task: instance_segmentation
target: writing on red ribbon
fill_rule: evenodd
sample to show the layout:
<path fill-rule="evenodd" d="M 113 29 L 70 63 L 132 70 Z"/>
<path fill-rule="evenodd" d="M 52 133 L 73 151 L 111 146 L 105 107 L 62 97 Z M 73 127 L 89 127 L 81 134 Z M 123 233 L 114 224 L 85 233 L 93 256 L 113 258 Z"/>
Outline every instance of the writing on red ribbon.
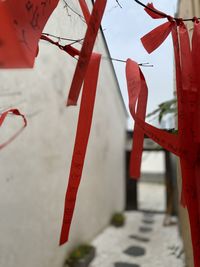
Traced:
<path fill-rule="evenodd" d="M 9 0 L 5 1 L 0 1 L 0 64 L 0 68 L 32 68 L 34 63 L 35 58 L 38 52 L 38 43 L 43 29 L 49 17 L 57 5 L 59 0 L 33 0 L 35 1 L 29 0 Z"/>

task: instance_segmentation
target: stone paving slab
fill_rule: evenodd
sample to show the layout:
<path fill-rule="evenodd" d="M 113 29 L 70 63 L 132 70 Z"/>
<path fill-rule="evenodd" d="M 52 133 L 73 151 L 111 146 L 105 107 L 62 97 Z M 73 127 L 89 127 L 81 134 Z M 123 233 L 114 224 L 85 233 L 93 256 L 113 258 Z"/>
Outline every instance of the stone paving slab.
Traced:
<path fill-rule="evenodd" d="M 153 210 L 158 209 L 157 212 L 146 212 L 142 211 L 130 212 L 126 212 L 126 223 L 124 227 L 120 228 L 116 228 L 112 226 L 107 227 L 93 242 L 93 244 L 97 249 L 97 255 L 89 267 L 184 267 L 184 256 L 182 252 L 182 243 L 178 234 L 177 225 L 174 225 L 166 227 L 163 226 L 164 213 L 161 212 L 164 204 L 163 186 L 152 185 L 148 185 L 140 185 L 140 190 L 142 186 L 143 188 L 140 198 L 142 209 L 148 208 Z"/>
<path fill-rule="evenodd" d="M 144 212 L 126 212 L 126 225 L 122 228 L 117 228 L 110 226 L 106 229 L 93 241 L 93 245 L 97 247 L 97 256 L 91 264 L 90 267 L 184 267 L 184 256 L 178 254 L 181 254 L 182 245 L 175 225 L 167 227 L 163 227 L 163 222 L 164 214 L 154 214 L 151 219 L 155 222 L 151 226 L 151 231 L 145 232 L 139 231 L 140 227 L 146 227 L 143 221 L 146 216 Z"/>

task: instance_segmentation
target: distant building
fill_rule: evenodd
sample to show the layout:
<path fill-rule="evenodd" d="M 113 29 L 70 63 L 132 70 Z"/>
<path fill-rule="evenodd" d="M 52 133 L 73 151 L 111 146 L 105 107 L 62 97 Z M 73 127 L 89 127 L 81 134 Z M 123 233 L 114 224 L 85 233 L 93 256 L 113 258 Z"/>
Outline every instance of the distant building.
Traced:
<path fill-rule="evenodd" d="M 0 167 L 1 171 L 0 186 L 0 230 L 1 234 L 0 243 L 0 267 L 62 267 L 67 253 L 72 247 L 82 242 L 88 242 L 108 225 L 112 214 L 116 211 L 123 211 L 125 203 L 125 180 L 124 176 L 125 164 L 125 153 L 126 113 L 121 96 L 119 87 L 112 64 L 109 60 L 102 60 L 92 127 L 80 189 L 70 234 L 70 243 L 60 248 L 58 247 L 60 230 L 62 221 L 64 199 L 68 178 L 76 129 L 79 106 L 66 108 L 65 103 L 77 61 L 62 51 L 53 46 L 41 41 L 39 55 L 33 70 L 0 70 L 1 87 L 0 92 L 0 110 L 10 106 L 17 107 L 28 116 L 28 126 L 18 138 L 6 148 L 0 152 Z M 46 27 L 45 32 L 68 38 L 78 39 L 83 38 L 86 28 L 86 24 L 68 8 L 64 8 L 64 2 L 62 0 Z M 100 52 L 105 57 L 109 57 L 109 52 L 103 35 L 100 31 L 94 51 Z M 4 128 L 8 129 L 8 133 L 1 129 L 1 139 L 8 135 L 17 128 L 18 123 L 8 118 Z M 76 12 L 82 13 L 77 0 L 67 1 Z M 88 5 L 92 7 L 92 1 L 88 0 Z"/>

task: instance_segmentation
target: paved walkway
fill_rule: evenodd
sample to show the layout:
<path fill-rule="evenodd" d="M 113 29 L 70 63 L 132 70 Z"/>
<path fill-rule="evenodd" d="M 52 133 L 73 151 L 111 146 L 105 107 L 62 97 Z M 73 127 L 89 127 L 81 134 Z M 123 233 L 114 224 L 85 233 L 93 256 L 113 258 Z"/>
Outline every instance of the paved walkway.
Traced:
<path fill-rule="evenodd" d="M 128 212 L 125 213 L 126 217 L 126 225 L 122 228 L 116 228 L 111 226 L 105 229 L 93 242 L 93 243 L 97 249 L 97 255 L 90 266 L 93 267 L 184 267 L 184 256 L 182 252 L 182 245 L 178 233 L 176 225 L 165 227 L 163 227 L 163 222 L 164 216 L 163 212 L 164 206 L 164 188 L 162 185 L 148 184 L 140 184 L 139 189 L 139 196 L 140 208 L 150 210 L 157 210 L 153 212 L 146 211 Z"/>

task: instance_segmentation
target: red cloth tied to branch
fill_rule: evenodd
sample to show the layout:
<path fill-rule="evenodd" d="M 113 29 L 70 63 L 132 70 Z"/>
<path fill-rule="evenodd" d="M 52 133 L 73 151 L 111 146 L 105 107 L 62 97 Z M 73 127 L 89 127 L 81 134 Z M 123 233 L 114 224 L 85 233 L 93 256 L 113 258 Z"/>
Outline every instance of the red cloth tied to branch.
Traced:
<path fill-rule="evenodd" d="M 61 245 L 68 241 L 70 228 L 72 220 L 79 186 L 81 179 L 87 147 L 90 131 L 92 121 L 96 90 L 98 79 L 101 56 L 100 54 L 92 53 L 95 40 L 98 32 L 105 7 L 107 1 L 102 1 L 96 0 L 91 16 L 85 0 L 78 0 L 82 9 L 88 27 L 81 51 L 78 50 L 70 45 L 63 46 L 58 42 L 54 41 L 45 35 L 41 35 L 41 39 L 47 41 L 62 50 L 66 52 L 73 57 L 78 56 L 79 58 L 73 79 L 68 100 L 68 104 L 75 104 L 78 99 L 82 84 L 83 82 L 83 89 L 76 136 L 70 171 L 64 206 L 63 220 L 60 237 L 60 245 Z"/>
<path fill-rule="evenodd" d="M 82 11 L 84 15 L 84 17 L 88 26 L 89 23 L 90 17 L 90 12 L 87 5 L 85 0 L 79 0 L 79 3 L 81 7 Z"/>
<path fill-rule="evenodd" d="M 80 109 L 78 123 L 76 136 L 73 154 L 72 158 L 70 171 L 67 190 L 66 194 L 64 211 L 62 229 L 61 228 L 60 245 L 61 245 L 68 241 L 69 233 L 70 228 L 74 211 L 76 199 L 81 178 L 83 169 L 85 156 L 89 137 L 92 120 L 96 93 L 101 56 L 101 55 L 93 53 L 89 65 L 84 82 Z"/>
<path fill-rule="evenodd" d="M 89 11 L 85 2 L 86 1 L 79 1 L 81 5 L 82 10 L 88 25 L 86 33 L 82 47 L 80 53 L 79 58 L 74 75 L 69 93 L 67 103 L 68 106 L 72 105 L 76 105 L 80 92 L 87 70 L 90 60 L 94 46 L 98 31 L 100 27 L 101 22 L 104 12 L 106 6 L 107 0 L 96 0 L 91 14 L 89 18 Z"/>
<path fill-rule="evenodd" d="M 148 15 L 152 17 L 154 19 L 170 18 L 170 16 L 169 16 L 165 13 L 159 10 L 154 7 L 153 3 L 149 3 L 148 2 L 147 7 L 149 7 L 144 9 Z M 153 12 L 155 11 L 158 13 Z"/>
<path fill-rule="evenodd" d="M 38 52 L 38 43 L 43 29 L 48 19 L 53 11 L 56 7 L 59 0 L 42 0 L 44 1 L 38 0 L 31 1 L 23 0 L 8 0 L 6 1 L 0 1 L 0 64 L 0 68 L 32 68 L 34 63 L 35 58 Z"/>
<path fill-rule="evenodd" d="M 136 127 L 140 127 L 140 138 L 142 139 L 144 133 L 166 149 L 180 157 L 182 180 L 182 195 L 181 200 L 183 205 L 187 207 L 189 215 L 195 267 L 200 267 L 200 185 L 199 181 L 200 171 L 200 142 L 199 144 L 200 136 L 200 113 L 200 80 L 198 71 L 200 60 L 199 52 L 200 36 L 200 24 L 196 19 L 194 23 L 194 30 L 191 48 L 188 31 L 185 25 L 181 19 L 175 20 L 165 14 L 169 21 L 158 27 L 142 38 L 142 42 L 149 53 L 153 52 L 156 48 L 160 46 L 171 31 L 173 42 L 175 59 L 176 75 L 177 96 L 178 104 L 178 135 L 169 134 L 167 139 L 165 131 L 161 131 L 155 139 L 154 132 L 156 128 L 152 127 L 147 131 L 147 124 L 141 120 L 135 111 L 137 100 L 139 106 L 142 101 L 138 99 L 143 96 L 145 102 L 147 94 L 141 93 L 146 91 L 145 86 L 143 84 L 144 78 L 136 63 L 128 59 L 126 70 L 131 116 L 134 118 Z M 142 156 L 137 154 L 142 152 L 142 141 L 139 146 L 135 150 L 133 145 L 132 157 L 136 162 L 136 169 L 132 175 L 139 175 L 140 160 L 136 159 Z M 152 12 L 148 10 L 148 14 L 153 18 L 163 18 L 163 16 L 156 15 Z M 168 141 L 168 147 L 161 144 L 160 139 L 164 142 Z M 145 111 L 144 107 L 141 115 L 144 115 Z M 134 165 L 133 161 L 129 164 Z"/>
<path fill-rule="evenodd" d="M 67 105 L 76 105 L 82 85 L 83 83 L 83 89 L 76 136 L 70 171 L 67 190 L 65 200 L 62 228 L 60 238 L 60 245 L 61 245 L 68 241 L 70 228 L 72 220 L 79 186 L 81 179 L 87 147 L 90 131 L 92 121 L 95 98 L 99 72 L 101 56 L 100 54 L 92 53 L 94 45 L 101 22 L 107 1 L 105 0 L 96 0 L 91 14 L 91 16 L 85 0 L 78 0 L 87 24 L 88 25 L 82 48 L 78 54 L 79 58 L 78 61 L 72 82 L 68 98 Z M 70 54 L 71 51 L 73 56 L 74 51 L 65 50 Z"/>
<path fill-rule="evenodd" d="M 184 153 L 184 150 L 180 147 L 179 142 L 177 136 L 169 133 L 163 130 L 157 128 L 145 122 L 144 119 L 146 111 L 147 89 L 146 81 L 137 63 L 131 60 L 128 60 L 126 66 L 126 73 L 128 90 L 129 100 L 129 108 L 132 116 L 135 121 L 135 128 L 136 128 L 140 128 L 140 137 L 138 133 L 137 136 L 139 138 L 143 139 L 145 134 L 157 143 L 163 147 L 167 150 L 171 151 L 178 156 Z M 140 159 L 143 147 L 143 142 L 138 142 L 138 139 L 133 139 L 133 147 L 131 158 L 132 159 L 130 163 L 132 170 L 131 177 L 137 178 L 140 171 L 140 165 L 141 161 Z M 135 111 L 137 102 L 138 103 L 137 107 L 137 111 Z M 142 103 L 142 107 L 140 107 L 140 103 Z M 134 130 L 135 135 L 135 129 Z"/>
<path fill-rule="evenodd" d="M 67 53 L 71 56 L 73 57 L 78 56 L 79 56 L 80 52 L 80 51 L 71 45 L 62 45 L 58 42 L 54 41 L 50 38 L 47 36 L 43 34 L 42 34 L 40 38 L 42 40 L 44 40 L 56 46 L 60 49 Z"/>

